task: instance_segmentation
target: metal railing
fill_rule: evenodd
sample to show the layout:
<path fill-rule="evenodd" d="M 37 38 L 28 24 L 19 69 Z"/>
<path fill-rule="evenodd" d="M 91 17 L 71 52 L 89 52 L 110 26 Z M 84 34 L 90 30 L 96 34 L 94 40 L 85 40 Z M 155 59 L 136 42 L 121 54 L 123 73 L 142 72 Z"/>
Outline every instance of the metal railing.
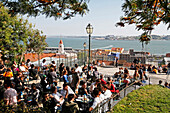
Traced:
<path fill-rule="evenodd" d="M 129 85 L 127 85 L 118 93 L 114 95 L 110 98 L 106 100 L 105 100 L 101 103 L 98 104 L 95 109 L 92 110 L 91 113 L 104 113 L 112 110 L 115 105 L 119 102 L 118 97 L 120 98 L 124 98 L 126 95 L 132 91 L 137 89 L 136 85 L 138 85 L 136 83 L 140 81 L 135 81 Z"/>

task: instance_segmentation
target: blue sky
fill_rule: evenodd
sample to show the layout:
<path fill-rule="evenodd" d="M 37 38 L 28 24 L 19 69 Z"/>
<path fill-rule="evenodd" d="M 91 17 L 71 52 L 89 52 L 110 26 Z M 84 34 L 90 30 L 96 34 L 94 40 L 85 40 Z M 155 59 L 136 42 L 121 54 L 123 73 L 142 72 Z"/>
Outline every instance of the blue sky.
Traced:
<path fill-rule="evenodd" d="M 121 6 L 124 0 L 90 0 L 89 4 L 88 4 L 90 11 L 85 15 L 83 17 L 78 15 L 68 20 L 64 20 L 60 19 L 56 20 L 52 17 L 53 18 L 45 18 L 45 16 L 39 16 L 35 18 L 34 17 L 30 17 L 28 18 L 29 22 L 35 24 L 36 28 L 41 30 L 43 31 L 45 35 L 50 36 L 85 36 L 87 35 L 85 29 L 88 23 L 91 23 L 94 29 L 94 31 L 92 35 L 97 36 L 113 35 L 120 36 L 130 36 L 139 35 L 143 32 L 141 31 L 136 31 L 134 25 L 127 25 L 127 26 L 123 28 L 117 27 L 115 26 L 116 22 L 118 22 L 121 15 L 122 17 L 123 13 L 121 10 Z M 161 24 L 157 27 L 156 27 L 152 34 L 161 35 L 170 35 L 170 31 L 167 30 L 167 25 Z"/>

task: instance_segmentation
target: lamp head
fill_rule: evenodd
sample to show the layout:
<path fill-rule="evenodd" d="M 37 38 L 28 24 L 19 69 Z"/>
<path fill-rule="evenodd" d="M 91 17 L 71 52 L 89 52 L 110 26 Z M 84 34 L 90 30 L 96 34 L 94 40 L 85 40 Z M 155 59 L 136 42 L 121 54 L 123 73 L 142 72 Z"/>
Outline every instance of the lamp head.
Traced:
<path fill-rule="evenodd" d="M 88 24 L 86 28 L 87 35 L 88 33 L 89 35 L 93 33 L 93 28 L 91 24 Z"/>

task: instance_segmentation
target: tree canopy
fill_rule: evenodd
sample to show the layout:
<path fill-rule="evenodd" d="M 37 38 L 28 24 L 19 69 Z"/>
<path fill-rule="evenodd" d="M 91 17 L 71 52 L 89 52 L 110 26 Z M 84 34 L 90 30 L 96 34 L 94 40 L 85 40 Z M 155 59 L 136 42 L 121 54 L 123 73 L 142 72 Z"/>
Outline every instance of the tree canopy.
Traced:
<path fill-rule="evenodd" d="M 124 27 L 126 23 L 129 24 L 135 24 L 137 30 L 141 30 L 141 29 L 148 33 L 152 33 L 151 32 L 154 28 L 154 27 L 158 25 L 162 22 L 165 24 L 168 24 L 168 30 L 170 27 L 170 0 L 125 0 L 125 2 L 122 6 L 122 10 L 124 13 L 124 17 L 122 17 L 121 16 L 120 21 L 122 21 L 116 24 Z"/>
<path fill-rule="evenodd" d="M 45 41 L 46 37 L 47 36 L 42 35 L 42 32 L 38 30 L 34 30 L 32 24 L 29 24 L 28 21 L 21 18 L 17 16 L 11 16 L 11 14 L 9 14 L 9 10 L 2 6 L 2 4 L 0 4 L 1 8 L 0 6 L 0 48 L 2 56 L 2 59 L 5 60 L 7 59 L 11 61 L 18 58 L 21 61 L 23 57 L 23 55 L 28 49 L 29 51 L 30 46 L 28 46 L 32 43 L 31 48 L 36 49 L 38 44 L 38 46 L 39 48 L 43 48 L 47 45 Z M 36 42 L 36 44 L 31 42 L 33 41 L 29 40 L 31 39 L 33 38 L 37 39 Z M 39 53 L 43 50 L 41 49 L 38 50 L 40 51 L 34 51 Z"/>
<path fill-rule="evenodd" d="M 19 13 L 23 15 L 28 14 L 28 16 L 37 16 L 41 14 L 46 16 L 47 17 L 54 17 L 55 19 L 60 18 L 67 19 L 73 17 L 77 14 L 84 15 L 88 11 L 88 7 L 87 4 L 88 0 L 1 0 L 4 6 L 9 8 L 10 13 L 14 15 Z"/>
<path fill-rule="evenodd" d="M 143 46 L 143 42 L 145 42 L 147 44 L 150 40 L 150 35 L 153 29 L 161 23 L 168 24 L 167 30 L 168 29 L 170 28 L 170 0 L 125 0 L 124 4 L 122 6 L 122 11 L 124 12 L 124 16 L 121 17 L 120 20 L 116 25 L 117 26 L 125 27 L 126 24 L 131 25 L 131 24 L 135 24 L 137 30 L 143 30 L 144 32 L 141 36 L 139 40 L 142 42 L 142 48 Z"/>

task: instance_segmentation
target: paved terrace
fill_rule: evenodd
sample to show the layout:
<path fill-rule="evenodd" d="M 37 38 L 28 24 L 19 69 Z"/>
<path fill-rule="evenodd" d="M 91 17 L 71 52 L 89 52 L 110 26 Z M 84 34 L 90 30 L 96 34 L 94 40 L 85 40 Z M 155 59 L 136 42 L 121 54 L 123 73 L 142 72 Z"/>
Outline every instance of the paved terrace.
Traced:
<path fill-rule="evenodd" d="M 147 72 L 148 77 L 150 77 L 151 83 L 154 84 L 158 84 L 160 79 L 161 80 L 163 81 L 163 84 L 165 80 L 166 82 L 167 75 L 164 73 L 160 73 L 156 74 L 150 73 Z M 105 75 L 109 75 L 113 76 L 115 73 L 119 71 L 119 68 L 113 67 L 98 67 L 98 71 L 103 74 Z M 130 75 L 133 76 L 135 70 L 129 70 Z M 169 83 L 170 82 L 170 78 L 169 76 L 167 82 Z"/>

